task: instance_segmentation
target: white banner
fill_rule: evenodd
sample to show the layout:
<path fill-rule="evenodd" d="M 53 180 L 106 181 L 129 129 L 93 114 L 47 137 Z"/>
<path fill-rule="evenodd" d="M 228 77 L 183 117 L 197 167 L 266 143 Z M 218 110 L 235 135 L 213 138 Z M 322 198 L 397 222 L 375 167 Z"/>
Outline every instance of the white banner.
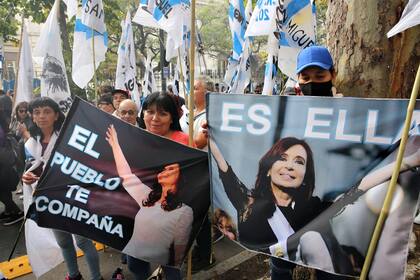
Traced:
<path fill-rule="evenodd" d="M 22 35 L 21 50 L 19 62 L 19 69 L 18 76 L 17 87 L 14 106 L 16 107 L 17 104 L 24 101 L 28 102 L 33 99 L 33 79 L 34 75 L 32 59 L 31 48 L 25 23 L 22 30 Z"/>

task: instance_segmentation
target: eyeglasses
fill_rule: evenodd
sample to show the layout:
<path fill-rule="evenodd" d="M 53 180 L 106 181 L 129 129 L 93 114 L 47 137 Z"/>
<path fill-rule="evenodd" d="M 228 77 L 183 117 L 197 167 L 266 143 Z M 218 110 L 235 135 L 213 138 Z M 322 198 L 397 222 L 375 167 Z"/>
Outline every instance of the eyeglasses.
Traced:
<path fill-rule="evenodd" d="M 131 116 L 135 115 L 136 112 L 132 110 L 120 110 L 119 112 L 120 116 L 121 114 L 122 116 L 127 114 Z"/>
<path fill-rule="evenodd" d="M 27 113 L 27 110 L 25 109 L 19 109 L 18 112 L 21 113 Z"/>

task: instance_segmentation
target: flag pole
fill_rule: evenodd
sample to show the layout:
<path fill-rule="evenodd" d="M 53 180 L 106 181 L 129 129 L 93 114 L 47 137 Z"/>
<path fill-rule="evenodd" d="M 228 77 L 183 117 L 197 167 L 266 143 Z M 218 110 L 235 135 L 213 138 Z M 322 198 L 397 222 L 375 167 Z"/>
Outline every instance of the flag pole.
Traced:
<path fill-rule="evenodd" d="M 19 54 L 17 58 L 17 69 L 15 79 L 14 87 L 14 91 L 12 103 L 13 104 L 12 107 L 13 109 L 15 106 L 16 96 L 18 87 L 18 83 L 20 66 L 20 58 L 22 50 L 23 31 L 24 27 L 24 14 L 22 14 L 21 26 L 21 30 L 19 46 Z"/>
<path fill-rule="evenodd" d="M 194 88 L 195 52 L 195 10 L 196 0 L 191 0 L 191 30 L 190 39 L 191 37 L 190 44 L 190 90 L 188 98 L 189 120 L 189 146 L 193 147 L 194 145 L 193 141 L 194 125 L 193 127 L 194 121 Z M 187 280 L 192 280 L 192 248 L 189 252 L 188 257 Z"/>
<path fill-rule="evenodd" d="M 386 195 L 383 205 L 370 242 L 365 260 L 360 277 L 361 280 L 365 280 L 367 279 L 370 268 L 377 246 L 380 237 L 383 229 L 383 226 L 389 213 L 398 178 L 405 149 L 411 124 L 412 116 L 413 112 L 415 108 L 416 98 L 417 98 L 420 85 L 420 65 L 419 65 L 407 110 L 403 133 L 402 136 L 397 156 L 396 163 Z"/>
<path fill-rule="evenodd" d="M 94 30 L 92 26 L 91 30 L 92 34 L 92 57 L 93 63 L 94 81 L 94 95 L 95 103 L 96 105 L 98 101 L 97 90 L 97 82 L 96 69 L 95 52 L 94 34 Z"/>

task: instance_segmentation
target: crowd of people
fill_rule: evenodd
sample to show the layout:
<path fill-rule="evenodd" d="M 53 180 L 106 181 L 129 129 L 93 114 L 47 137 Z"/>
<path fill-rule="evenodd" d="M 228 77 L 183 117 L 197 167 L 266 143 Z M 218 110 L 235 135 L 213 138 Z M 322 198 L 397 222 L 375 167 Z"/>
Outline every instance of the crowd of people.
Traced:
<path fill-rule="evenodd" d="M 255 198 L 251 199 L 243 190 L 231 195 L 237 203 L 239 227 L 235 228 L 229 216 L 219 208 L 213 217 L 207 216 L 197 237 L 193 255 L 193 271 L 205 270 L 215 264 L 215 259 L 212 250 L 212 221 L 222 233 L 231 239 L 240 241 L 250 245 L 267 242 L 267 248 L 276 243 L 280 233 L 289 236 L 287 232 L 279 233 L 271 231 L 267 218 L 273 216 L 274 209 L 279 209 L 284 212 L 293 232 L 309 221 L 299 219 L 298 210 L 312 206 L 314 216 L 330 204 L 313 197 L 314 183 L 311 174 L 314 170 L 310 149 L 305 142 L 295 139 L 281 139 L 268 153 L 272 159 L 272 167 L 279 161 L 275 160 L 287 153 L 294 161 L 294 171 L 301 180 L 297 183 L 306 186 L 293 196 L 288 196 L 284 189 L 289 186 L 281 180 L 269 175 L 269 170 L 260 170 L 261 178 L 257 180 L 253 194 Z M 47 97 L 38 97 L 30 102 L 23 102 L 13 105 L 11 98 L 0 90 L 0 200 L 4 205 L 4 210 L 0 215 L 3 226 L 9 226 L 23 220 L 24 213 L 13 200 L 13 194 L 22 180 L 24 194 L 31 195 L 36 186 L 43 169 L 50 156 L 64 119 L 56 102 Z M 127 91 L 106 86 L 101 87 L 97 105 L 98 108 L 132 125 L 182 144 L 188 145 L 189 114 L 193 114 L 194 126 L 193 146 L 204 151 L 208 151 L 208 136 L 206 124 L 206 93 L 220 91 L 220 85 L 214 85 L 207 77 L 198 77 L 194 83 L 194 112 L 187 112 L 183 98 L 175 94 L 171 90 L 153 93 L 144 98 L 140 110 Z M 297 67 L 298 82 L 295 88 L 288 91 L 293 95 L 338 96 L 333 84 L 336 75 L 331 56 L 326 48 L 315 46 L 304 49 L 298 56 Z M 98 254 L 91 240 L 54 229 L 54 235 L 63 255 L 68 271 L 67 280 L 75 280 L 82 279 L 77 263 L 76 251 L 73 240 L 73 235 L 78 247 L 84 251 L 90 274 L 90 280 L 102 279 Z M 107 132 L 107 140 L 111 148 L 117 164 L 117 170 L 123 180 L 122 184 L 132 198 L 140 203 L 153 191 L 137 179 L 135 186 L 144 186 L 136 188 L 125 183 L 130 180 L 130 168 L 119 145 L 117 131 L 111 125 Z M 170 189 L 171 182 L 161 181 L 161 194 L 146 207 L 142 207 L 136 216 L 133 236 L 141 236 L 143 228 L 136 225 L 137 220 L 141 221 L 145 211 L 161 211 L 165 216 L 170 214 L 161 205 L 167 205 L 167 197 L 176 190 Z M 239 181 L 228 164 L 213 143 L 211 149 L 217 162 L 224 185 L 232 184 L 232 180 L 236 182 L 238 190 L 245 187 Z M 130 256 L 129 252 L 121 260 L 128 263 L 128 268 L 137 280 L 146 279 L 151 275 L 150 263 Z M 293 264 L 272 257 L 271 266 L 272 279 L 292 279 Z M 261 214 L 255 211 L 250 215 L 246 215 L 251 207 L 256 208 L 264 194 L 274 198 L 272 205 Z M 183 241 L 175 245 L 175 254 L 172 264 L 179 264 L 182 253 L 187 245 L 188 239 L 184 235 L 178 239 Z M 164 265 L 163 270 L 167 279 L 182 279 L 181 272 L 176 268 Z M 176 205 L 177 209 L 171 215 L 185 215 L 187 221 L 192 220 L 192 212 L 188 205 Z M 260 227 L 259 235 L 241 236 L 241 229 L 248 227 Z M 165 171 L 179 177 L 179 167 L 173 165 L 165 167 Z M 254 93 L 261 94 L 263 84 L 258 84 Z M 187 222 L 183 226 L 187 232 L 192 225 Z M 275 184 L 283 186 L 279 188 L 264 189 Z M 326 276 L 320 273 L 318 279 L 326 278 L 331 279 L 331 275 Z M 25 168 L 21 166 L 20 161 L 26 161 Z M 139 238 L 129 242 L 143 242 Z M 237 197 L 241 193 L 245 197 Z M 173 244 L 166 244 L 165 248 Z"/>

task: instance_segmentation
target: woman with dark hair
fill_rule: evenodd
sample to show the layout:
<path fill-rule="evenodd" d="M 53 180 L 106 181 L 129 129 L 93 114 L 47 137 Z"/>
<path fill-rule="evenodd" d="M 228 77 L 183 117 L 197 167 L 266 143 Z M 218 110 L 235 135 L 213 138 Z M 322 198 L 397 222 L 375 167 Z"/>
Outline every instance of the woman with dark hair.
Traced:
<path fill-rule="evenodd" d="M 188 145 L 188 135 L 182 132 L 179 120 L 179 111 L 174 96 L 165 92 L 155 92 L 150 95 L 143 101 L 139 124 L 140 127 L 152 133 L 172 140 L 181 144 Z"/>
<path fill-rule="evenodd" d="M 224 159 L 214 142 L 210 141 L 210 148 L 219 168 L 219 174 L 228 197 L 238 211 L 238 222 L 239 240 L 246 246 L 253 249 L 269 250 L 271 245 L 278 243 L 282 244 L 283 253 L 287 253 L 287 237 L 302 227 L 330 204 L 322 202 L 318 197 L 312 197 L 315 181 L 314 165 L 312 151 L 306 142 L 292 137 L 287 137 L 276 142 L 259 161 L 259 168 L 254 189 L 249 189 L 237 178 L 232 169 Z"/>
<path fill-rule="evenodd" d="M 192 220 L 190 223 L 184 224 L 177 231 L 181 228 L 183 233 L 180 238 L 170 239 L 167 238 L 168 243 L 156 245 L 152 250 L 156 250 L 158 246 L 161 250 L 154 261 L 161 263 L 165 263 L 178 265 L 182 259 L 188 240 L 193 217 L 191 208 L 185 205 L 181 205 L 176 199 L 176 192 L 166 190 L 163 186 L 165 184 L 164 174 L 168 172 L 173 174 L 179 176 L 179 164 L 173 164 L 166 167 L 158 176 L 159 184 L 151 189 L 143 184 L 143 194 L 132 196 L 142 208 L 135 218 L 144 216 L 139 214 L 143 211 L 162 211 L 163 216 L 168 217 L 177 213 L 183 212 L 184 217 L 184 221 Z M 180 128 L 178 109 L 175 101 L 172 95 L 164 92 L 156 92 L 147 96 L 143 102 L 140 117 L 139 126 L 154 134 L 170 139 L 181 144 L 188 145 L 188 135 L 183 133 Z M 127 258 L 129 270 L 135 275 L 136 280 L 147 279 L 150 275 L 150 263 L 130 256 Z M 182 279 L 180 271 L 175 268 L 167 266 L 162 266 L 167 279 L 175 280 Z M 165 221 L 160 224 L 165 227 L 170 227 L 174 220 Z M 124 251 L 129 255 L 132 249 L 136 247 L 127 245 Z M 168 252 L 172 252 L 173 257 L 168 258 Z M 152 257 L 149 252 L 141 250 L 146 254 L 149 254 L 148 258 Z M 160 231 L 155 229 L 152 235 L 155 235 Z M 145 230 L 144 226 L 138 230 Z M 139 228 L 141 223 L 136 222 Z M 143 196 L 147 193 L 147 197 Z"/>
<path fill-rule="evenodd" d="M 35 190 L 40 176 L 50 156 L 56 141 L 62 124 L 64 120 L 64 115 L 60 110 L 58 105 L 55 101 L 48 97 L 35 98 L 30 104 L 29 109 L 33 117 L 34 124 L 30 129 L 31 136 L 25 144 L 25 149 L 27 160 L 27 168 L 22 178 L 24 185 L 24 202 L 26 211 L 32 201 L 32 194 Z M 52 230 L 68 269 L 69 273 L 65 279 L 68 280 L 77 280 L 82 279 L 77 263 L 77 257 L 73 239 L 74 235 L 78 247 L 82 249 L 85 255 L 91 274 L 91 279 L 94 280 L 102 279 L 99 267 L 99 258 L 96 250 L 91 240 L 80 236 L 57 230 Z M 36 225 L 33 221 L 27 220 L 27 224 L 25 228 L 28 253 L 31 263 L 37 263 L 42 262 L 42 251 L 34 249 L 37 244 L 30 238 L 37 238 L 31 230 L 35 230 Z M 46 246 L 41 249 L 52 254 Z M 49 232 L 42 232 L 49 237 Z"/>
<path fill-rule="evenodd" d="M 28 138 L 29 140 L 30 134 L 28 128 L 32 127 L 32 121 L 28 113 L 28 103 L 25 101 L 18 103 L 15 108 L 10 126 L 10 130 L 13 132 L 16 137 L 18 141 L 22 139 L 25 143 Z"/>

